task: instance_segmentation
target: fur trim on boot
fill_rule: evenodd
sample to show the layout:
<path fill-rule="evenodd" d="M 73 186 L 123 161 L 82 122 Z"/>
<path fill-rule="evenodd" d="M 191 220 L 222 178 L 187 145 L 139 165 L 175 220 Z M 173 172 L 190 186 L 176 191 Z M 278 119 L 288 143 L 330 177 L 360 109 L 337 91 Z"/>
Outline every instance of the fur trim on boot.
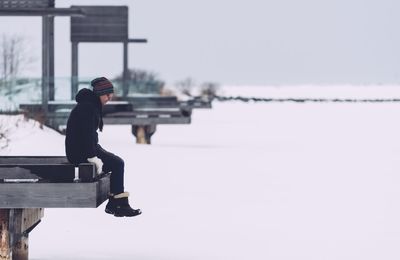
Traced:
<path fill-rule="evenodd" d="M 123 198 L 125 198 L 129 197 L 129 192 L 125 192 L 112 196 L 116 199 Z"/>

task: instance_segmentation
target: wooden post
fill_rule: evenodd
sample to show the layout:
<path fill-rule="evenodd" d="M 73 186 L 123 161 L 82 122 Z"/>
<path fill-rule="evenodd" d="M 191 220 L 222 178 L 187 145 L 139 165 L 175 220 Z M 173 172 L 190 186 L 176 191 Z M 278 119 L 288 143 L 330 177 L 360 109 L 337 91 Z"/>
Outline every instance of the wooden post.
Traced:
<path fill-rule="evenodd" d="M 28 236 L 29 232 L 33 230 L 40 221 L 43 216 L 44 210 L 41 208 L 27 208 L 23 209 L 0 209 L 0 223 L 1 227 L 0 232 L 0 260 L 28 260 L 29 254 L 28 240 Z"/>
<path fill-rule="evenodd" d="M 43 16 L 42 19 L 42 109 L 45 115 L 47 115 L 48 108 L 49 94 L 49 89 L 50 61 L 50 25 L 51 27 L 50 21 L 48 16 Z"/>
<path fill-rule="evenodd" d="M 71 67 L 71 100 L 74 100 L 75 98 L 76 93 L 77 95 L 79 85 L 78 80 L 79 82 L 78 75 L 78 58 L 79 60 L 78 51 L 78 42 L 72 42 L 72 50 L 71 58 L 72 56 Z"/>
<path fill-rule="evenodd" d="M 20 241 L 16 241 L 12 251 L 12 260 L 28 260 L 29 255 L 28 240 L 28 234 L 24 235 L 22 235 L 19 240 Z"/>
<path fill-rule="evenodd" d="M 123 83 L 122 87 L 123 91 L 122 95 L 123 97 L 127 97 L 129 93 L 129 89 L 128 74 L 128 42 L 123 42 Z"/>
<path fill-rule="evenodd" d="M 10 245 L 9 224 L 9 209 L 0 209 L 0 256 L 0 260 L 11 260 L 12 254 L 12 250 L 10 249 Z"/>
<path fill-rule="evenodd" d="M 156 125 L 155 124 L 152 124 L 148 125 L 132 125 L 131 132 L 132 130 L 132 134 L 136 137 L 136 143 L 139 144 L 151 144 L 151 136 L 155 133 L 156 129 Z"/>
<path fill-rule="evenodd" d="M 147 144 L 151 144 L 151 138 L 153 134 L 154 134 L 156 130 L 156 125 L 154 124 L 149 125 L 145 126 L 145 134 L 146 142 Z"/>
<path fill-rule="evenodd" d="M 48 80 L 49 87 L 48 91 L 49 91 L 48 95 L 48 99 L 54 101 L 55 99 L 55 82 L 54 61 L 54 16 L 48 16 L 47 20 L 48 20 L 48 48 L 49 48 L 48 53 L 49 57 L 48 58 L 48 63 L 49 63 L 48 67 L 49 71 L 48 70 L 49 82 Z"/>
<path fill-rule="evenodd" d="M 141 144 L 147 144 L 146 138 L 145 127 L 146 126 L 137 126 L 136 139 L 136 143 Z"/>

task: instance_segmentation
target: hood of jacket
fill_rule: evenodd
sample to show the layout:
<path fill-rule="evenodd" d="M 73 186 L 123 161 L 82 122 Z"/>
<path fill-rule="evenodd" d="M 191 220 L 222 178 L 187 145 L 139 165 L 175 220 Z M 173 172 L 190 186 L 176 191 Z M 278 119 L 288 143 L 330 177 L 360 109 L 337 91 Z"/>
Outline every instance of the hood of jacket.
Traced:
<path fill-rule="evenodd" d="M 94 92 L 89 89 L 85 88 L 79 91 L 76 96 L 75 99 L 77 102 L 78 103 L 91 103 L 97 105 L 101 104 L 99 97 L 94 94 Z"/>
<path fill-rule="evenodd" d="M 92 91 L 90 89 L 84 88 L 79 91 L 76 96 L 75 99 L 78 104 L 84 104 L 84 103 L 92 105 L 98 112 L 99 114 L 99 121 L 100 119 L 99 128 L 101 132 L 103 128 L 102 108 L 102 105 L 100 100 L 98 96 Z"/>

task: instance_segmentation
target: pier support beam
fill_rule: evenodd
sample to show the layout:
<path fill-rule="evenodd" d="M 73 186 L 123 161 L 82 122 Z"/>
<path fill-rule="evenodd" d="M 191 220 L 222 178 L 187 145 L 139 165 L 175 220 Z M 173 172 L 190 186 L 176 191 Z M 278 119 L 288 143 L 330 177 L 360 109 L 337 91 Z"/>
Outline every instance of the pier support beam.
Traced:
<path fill-rule="evenodd" d="M 44 213 L 44 209 L 40 208 L 26 208 L 24 209 L 0 209 L 0 260 L 28 260 L 29 254 L 28 238 L 29 234 L 39 223 Z"/>
<path fill-rule="evenodd" d="M 151 144 L 151 137 L 156 131 L 156 125 L 132 125 L 132 133 L 136 138 L 136 143 L 139 144 Z"/>

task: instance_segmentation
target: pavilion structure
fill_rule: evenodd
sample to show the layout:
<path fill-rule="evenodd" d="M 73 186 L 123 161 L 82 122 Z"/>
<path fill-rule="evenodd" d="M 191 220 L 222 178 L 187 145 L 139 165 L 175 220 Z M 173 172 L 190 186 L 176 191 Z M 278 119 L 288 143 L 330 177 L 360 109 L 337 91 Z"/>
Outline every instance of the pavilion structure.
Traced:
<path fill-rule="evenodd" d="M 57 16 L 69 16 L 73 17 L 84 16 L 84 12 L 78 8 L 55 8 L 55 0 L 0 0 L 0 16 L 42 16 L 42 103 L 43 111 L 46 112 L 49 100 L 54 100 L 55 95 L 54 86 L 54 18 Z"/>

